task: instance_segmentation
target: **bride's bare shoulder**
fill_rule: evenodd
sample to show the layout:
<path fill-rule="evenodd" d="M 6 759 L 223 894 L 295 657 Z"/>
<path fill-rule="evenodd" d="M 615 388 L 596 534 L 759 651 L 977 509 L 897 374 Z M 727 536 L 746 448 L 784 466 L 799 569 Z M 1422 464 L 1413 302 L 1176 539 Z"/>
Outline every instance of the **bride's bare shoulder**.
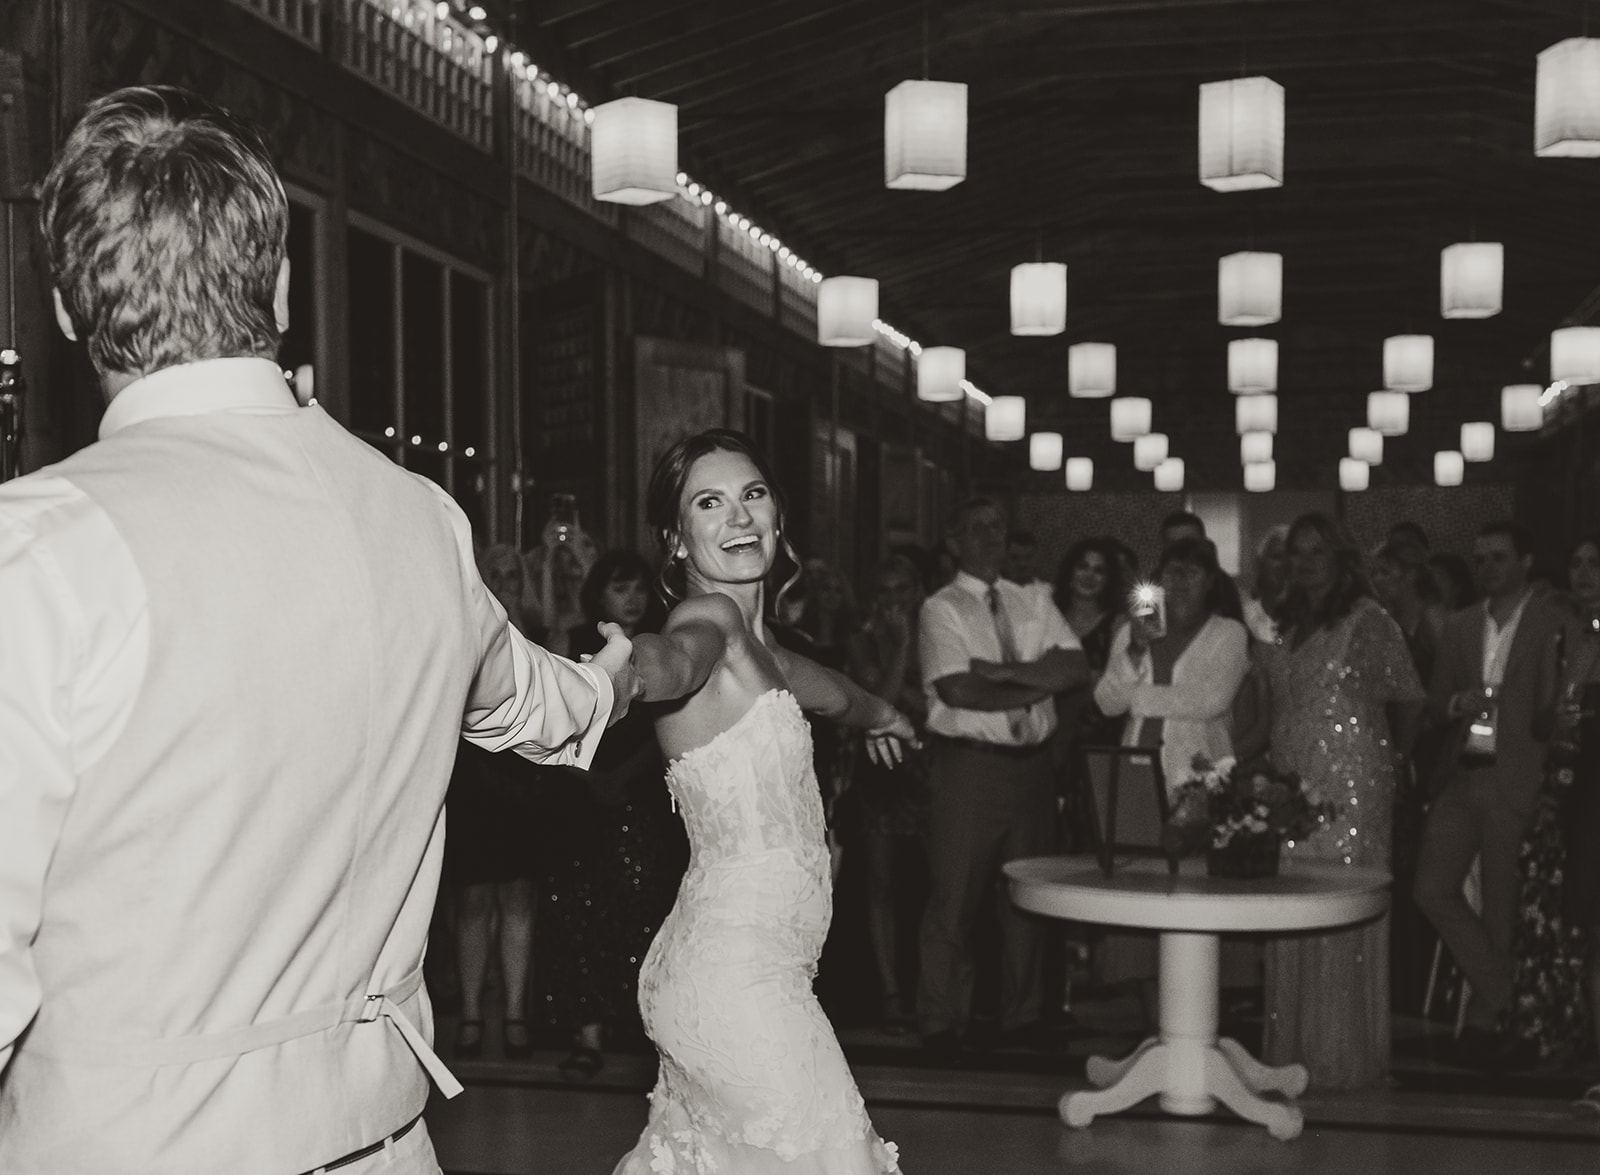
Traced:
<path fill-rule="evenodd" d="M 733 636 L 745 631 L 743 617 L 737 604 L 727 596 L 716 592 L 686 598 L 674 607 L 668 617 L 664 631 L 670 632 L 679 627 L 698 624 L 714 626 L 728 636 Z"/>

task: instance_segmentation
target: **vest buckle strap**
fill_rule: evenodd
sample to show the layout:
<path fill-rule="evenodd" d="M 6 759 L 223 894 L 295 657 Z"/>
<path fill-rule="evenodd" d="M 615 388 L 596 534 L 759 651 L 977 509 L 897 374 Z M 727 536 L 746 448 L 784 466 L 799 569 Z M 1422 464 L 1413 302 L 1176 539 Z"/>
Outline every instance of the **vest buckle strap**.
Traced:
<path fill-rule="evenodd" d="M 367 994 L 361 1013 L 358 1018 L 359 1022 L 371 1022 L 377 1020 L 384 1012 L 383 1005 L 386 997 L 381 993 Z"/>

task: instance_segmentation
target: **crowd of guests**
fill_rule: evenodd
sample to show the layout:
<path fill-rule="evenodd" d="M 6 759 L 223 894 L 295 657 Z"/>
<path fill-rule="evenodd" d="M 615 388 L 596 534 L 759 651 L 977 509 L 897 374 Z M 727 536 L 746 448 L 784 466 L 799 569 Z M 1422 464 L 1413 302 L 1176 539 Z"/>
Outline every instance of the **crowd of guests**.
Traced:
<path fill-rule="evenodd" d="M 1039 577 L 1034 536 L 1009 528 L 1000 502 L 974 497 L 954 512 L 943 552 L 898 548 L 865 576 L 860 602 L 846 577 L 816 558 L 785 570 L 771 625 L 777 638 L 844 672 L 915 720 L 923 745 L 905 770 L 874 767 L 854 740 L 818 721 L 813 742 L 834 853 L 866 945 L 851 983 L 872 988 L 877 1024 L 947 1057 L 981 1044 L 1037 1047 L 1062 1009 L 1061 929 L 1015 911 L 997 879 L 1005 860 L 1095 845 L 1081 748 L 1113 744 L 1150 750 L 1171 790 L 1193 774 L 1195 759 L 1267 757 L 1333 806 L 1324 828 L 1284 847 L 1285 855 L 1393 872 L 1393 911 L 1370 925 L 1231 948 L 1263 986 L 1264 1059 L 1305 1063 L 1320 1088 L 1356 1088 L 1381 1082 L 1389 1065 L 1391 1012 L 1421 1009 L 1438 941 L 1464 981 L 1460 1057 L 1484 1068 L 1586 1064 L 1600 1007 L 1600 881 L 1592 850 L 1600 841 L 1600 538 L 1577 543 L 1563 575 L 1535 576 L 1528 535 L 1510 521 L 1483 525 L 1468 559 L 1432 550 L 1421 527 L 1401 521 L 1375 550 L 1359 552 L 1332 519 L 1312 513 L 1260 536 L 1247 585 L 1227 575 L 1198 517 L 1174 513 L 1159 528 L 1160 557 L 1146 570 L 1126 542 L 1104 535 L 1072 543 L 1051 582 Z M 687 854 L 645 713 L 608 734 L 593 773 L 501 763 L 464 746 L 450 794 L 445 920 L 451 927 L 461 1012 L 455 1054 L 472 1057 L 482 1048 L 484 976 L 491 954 L 500 962 L 504 1056 L 526 1055 L 530 1023 L 569 1042 L 568 1075 L 592 1077 L 609 1042 L 638 1035 L 634 993 L 639 962 L 671 903 Z M 536 639 L 574 657 L 596 646 L 596 620 L 653 632 L 665 615 L 654 572 L 637 553 L 597 550 L 578 530 L 554 536 L 530 559 L 502 546 L 482 552 L 483 573 L 508 613 Z M 1114 933 L 1093 936 L 1093 978 L 1149 990 L 1155 974 L 1154 943 Z M 1166 605 L 1159 623 L 1128 605 L 1136 583 L 1159 584 Z M 973 1010 L 985 968 L 993 973 L 987 1018 Z"/>

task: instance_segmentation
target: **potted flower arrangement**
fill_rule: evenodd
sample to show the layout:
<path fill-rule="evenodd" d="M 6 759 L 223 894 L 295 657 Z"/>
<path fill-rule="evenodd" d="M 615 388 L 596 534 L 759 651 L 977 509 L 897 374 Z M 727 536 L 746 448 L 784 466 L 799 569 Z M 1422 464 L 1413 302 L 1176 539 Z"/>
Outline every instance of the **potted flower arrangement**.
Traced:
<path fill-rule="evenodd" d="M 1277 875 L 1281 841 L 1306 837 L 1334 814 L 1334 805 L 1307 791 L 1298 775 L 1278 770 L 1263 758 L 1242 765 L 1229 757 L 1213 763 L 1198 755 L 1193 762 L 1194 774 L 1177 788 L 1162 841 L 1172 857 L 1206 849 L 1208 872 L 1214 876 L 1245 878 Z"/>

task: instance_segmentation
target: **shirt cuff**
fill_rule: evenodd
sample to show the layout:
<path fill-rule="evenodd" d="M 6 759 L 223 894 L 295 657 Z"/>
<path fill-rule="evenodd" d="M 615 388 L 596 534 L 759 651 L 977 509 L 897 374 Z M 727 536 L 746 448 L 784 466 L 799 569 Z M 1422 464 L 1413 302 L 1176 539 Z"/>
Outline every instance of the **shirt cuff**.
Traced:
<path fill-rule="evenodd" d="M 570 765 L 586 770 L 590 768 L 600 741 L 606 732 L 615 704 L 615 690 L 609 675 L 586 663 L 576 663 L 574 667 L 592 681 L 597 697 L 593 718 L 586 732 L 568 748 L 571 754 Z"/>

